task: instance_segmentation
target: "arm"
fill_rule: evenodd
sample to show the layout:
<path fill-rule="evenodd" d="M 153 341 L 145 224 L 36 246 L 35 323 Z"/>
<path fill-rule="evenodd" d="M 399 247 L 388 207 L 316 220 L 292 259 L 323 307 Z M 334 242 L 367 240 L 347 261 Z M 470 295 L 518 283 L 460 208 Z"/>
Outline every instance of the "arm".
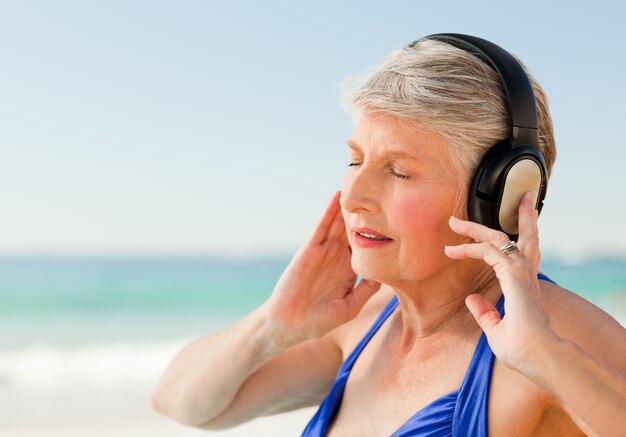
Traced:
<path fill-rule="evenodd" d="M 356 286 L 357 275 L 351 270 L 351 255 L 339 202 L 340 192 L 336 192 L 310 238 L 296 254 L 281 276 L 270 297 L 265 303 L 242 320 L 228 329 L 190 343 L 181 350 L 167 368 L 152 396 L 153 409 L 161 413 L 170 416 L 184 424 L 209 429 L 216 429 L 232 426 L 260 416 L 316 404 L 321 400 L 331 384 L 342 359 L 336 338 L 338 330 L 356 317 L 370 297 L 378 291 L 380 283 L 364 279 Z"/>
<path fill-rule="evenodd" d="M 484 296 L 477 294 L 468 295 L 465 302 L 477 322 L 485 332 L 490 346 L 496 356 L 506 365 L 546 388 L 560 400 L 558 404 L 586 433 L 606 436 L 619 435 L 626 420 L 626 362 L 623 353 L 626 335 L 624 329 L 615 322 L 596 315 L 591 311 L 582 311 L 570 316 L 584 321 L 586 334 L 574 333 L 575 342 L 570 339 L 572 328 L 555 330 L 564 317 L 549 320 L 545 309 L 546 301 L 536 277 L 540 260 L 535 193 L 524 197 L 519 209 L 519 251 L 506 254 L 500 249 L 509 241 L 506 234 L 472 222 L 451 218 L 450 225 L 455 232 L 473 239 L 475 243 L 445 247 L 446 254 L 453 259 L 475 258 L 483 260 L 494 269 L 505 297 L 505 316 L 501 319 L 498 311 Z M 608 339 L 616 344 L 607 347 Z M 576 306 L 568 305 L 569 310 L 574 310 Z"/>
<path fill-rule="evenodd" d="M 563 339 L 555 335 L 547 335 L 535 342 L 534 346 L 521 366 L 522 373 L 534 382 L 555 394 L 560 401 L 561 407 L 569 413 L 573 412 L 577 421 L 582 421 L 586 432 L 593 431 L 596 435 L 607 436 L 622 436 L 626 422 L 626 378 L 599 361 L 573 341 Z M 617 335 L 614 340 L 625 337 L 623 332 Z"/>
<path fill-rule="evenodd" d="M 281 332 L 258 308 L 236 324 L 225 330 L 197 340 L 185 346 L 174 358 L 167 368 L 152 395 L 151 401 L 154 409 L 160 413 L 169 416 L 186 425 L 197 426 L 203 424 L 222 413 L 232 402 L 241 386 L 248 377 L 273 358 L 299 343 L 298 338 L 290 338 L 287 332 Z"/>

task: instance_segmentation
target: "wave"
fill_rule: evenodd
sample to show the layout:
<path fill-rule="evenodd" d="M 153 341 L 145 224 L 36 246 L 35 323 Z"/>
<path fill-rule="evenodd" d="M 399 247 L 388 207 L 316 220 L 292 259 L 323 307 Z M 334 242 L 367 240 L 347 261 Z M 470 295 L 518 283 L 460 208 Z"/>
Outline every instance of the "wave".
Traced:
<path fill-rule="evenodd" d="M 187 337 L 174 340 L 135 343 L 127 342 L 117 342 L 70 347 L 41 344 L 21 348 L 0 350 L 0 390 L 27 392 L 56 392 L 68 389 L 128 389 L 134 386 L 142 386 L 156 384 L 167 365 L 179 350 L 193 338 Z"/>

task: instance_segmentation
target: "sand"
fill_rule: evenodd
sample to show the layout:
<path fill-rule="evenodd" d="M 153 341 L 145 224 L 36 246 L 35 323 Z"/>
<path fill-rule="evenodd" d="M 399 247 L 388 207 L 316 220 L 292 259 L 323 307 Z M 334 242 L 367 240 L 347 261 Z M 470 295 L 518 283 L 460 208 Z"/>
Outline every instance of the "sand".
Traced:
<path fill-rule="evenodd" d="M 14 416 L 10 420 L 4 413 L 0 425 L 0 435 L 8 437 L 177 437 L 189 437 L 205 435 L 224 437 L 264 437 L 299 436 L 318 407 L 312 407 L 275 415 L 258 418 L 233 428 L 217 431 L 209 431 L 186 427 L 166 417 L 159 415 L 148 408 L 143 408 L 139 411 L 132 411 L 121 412 L 117 410 L 95 411 L 99 403 L 85 399 L 86 405 L 91 401 L 91 407 L 84 407 L 73 416 L 62 401 L 55 405 L 49 404 L 50 409 L 45 413 L 37 412 L 30 416 L 23 410 L 19 417 Z M 56 410 L 58 414 L 52 414 L 52 410 Z"/>

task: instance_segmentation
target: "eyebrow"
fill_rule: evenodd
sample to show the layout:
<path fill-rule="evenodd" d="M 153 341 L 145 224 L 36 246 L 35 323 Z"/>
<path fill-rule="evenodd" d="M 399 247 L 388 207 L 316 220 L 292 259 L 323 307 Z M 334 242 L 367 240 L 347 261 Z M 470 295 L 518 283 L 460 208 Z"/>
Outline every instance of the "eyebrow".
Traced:
<path fill-rule="evenodd" d="M 403 151 L 395 150 L 387 150 L 384 155 L 389 158 L 404 159 L 408 159 L 420 162 L 423 162 L 423 160 L 409 153 Z M 361 149 L 357 143 L 352 140 L 348 140 L 347 143 L 349 148 L 356 151 L 361 151 Z"/>

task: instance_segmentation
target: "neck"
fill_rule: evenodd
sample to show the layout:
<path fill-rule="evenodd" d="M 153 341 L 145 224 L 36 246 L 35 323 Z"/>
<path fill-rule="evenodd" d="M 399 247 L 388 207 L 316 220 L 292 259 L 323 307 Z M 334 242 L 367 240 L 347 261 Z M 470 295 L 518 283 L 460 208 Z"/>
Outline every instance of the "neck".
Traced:
<path fill-rule="evenodd" d="M 394 311 L 392 324 L 398 344 L 398 351 L 402 354 L 408 354 L 419 345 L 438 344 L 438 340 L 443 337 L 458 336 L 471 333 L 480 328 L 465 305 L 465 299 L 468 295 L 476 293 L 485 295 L 491 302 L 495 302 L 501 293 L 499 283 L 492 269 L 481 261 L 454 262 L 427 278 L 419 281 L 405 281 L 389 284 L 397 296 L 399 303 L 399 311 Z"/>

